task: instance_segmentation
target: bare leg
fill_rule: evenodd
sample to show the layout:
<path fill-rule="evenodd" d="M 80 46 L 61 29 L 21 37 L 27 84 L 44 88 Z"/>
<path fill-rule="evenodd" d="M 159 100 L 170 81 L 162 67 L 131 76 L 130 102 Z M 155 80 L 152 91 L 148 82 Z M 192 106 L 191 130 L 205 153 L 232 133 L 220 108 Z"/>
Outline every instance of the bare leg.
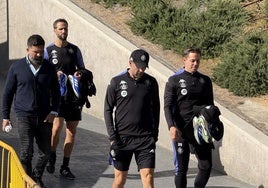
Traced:
<path fill-rule="evenodd" d="M 59 117 L 55 117 L 53 124 L 52 132 L 51 143 L 51 149 L 52 151 L 56 151 L 57 147 L 59 143 L 61 131 L 63 127 L 64 123 L 64 118 Z"/>
<path fill-rule="evenodd" d="M 112 188 L 124 188 L 124 186 L 126 182 L 128 171 L 120 171 L 114 168 L 114 179 L 113 183 Z"/>
<path fill-rule="evenodd" d="M 140 169 L 140 173 L 143 186 L 143 188 L 154 188 L 154 169 L 152 168 L 142 168 L 144 169 Z"/>
<path fill-rule="evenodd" d="M 74 145 L 75 138 L 77 126 L 78 126 L 79 121 L 68 121 L 70 122 L 66 122 L 66 135 L 64 145 L 64 157 L 66 157 L 70 158 Z"/>

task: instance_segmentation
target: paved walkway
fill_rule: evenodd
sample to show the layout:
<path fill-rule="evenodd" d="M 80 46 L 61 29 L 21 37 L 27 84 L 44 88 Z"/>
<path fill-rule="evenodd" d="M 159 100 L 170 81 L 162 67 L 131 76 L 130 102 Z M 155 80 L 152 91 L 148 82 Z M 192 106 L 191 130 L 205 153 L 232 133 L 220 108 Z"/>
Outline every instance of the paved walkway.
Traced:
<path fill-rule="evenodd" d="M 107 188 L 111 187 L 113 179 L 113 167 L 108 164 L 107 155 L 108 157 L 109 144 L 105 125 L 103 121 L 87 114 L 83 112 L 83 120 L 80 124 L 77 132 L 77 136 L 74 150 L 71 158 L 70 167 L 77 178 L 74 180 L 66 180 L 59 176 L 59 169 L 62 159 L 63 138 L 65 131 L 62 132 L 62 138 L 58 150 L 58 159 L 56 165 L 56 170 L 54 174 L 49 174 L 45 171 L 43 178 L 44 183 L 46 184 L 48 188 Z M 155 185 L 156 188 L 170 188 L 174 187 L 173 180 L 173 165 L 172 152 L 169 150 L 159 146 L 157 146 L 156 154 Z M 255 187 L 244 183 L 229 176 L 225 175 L 213 170 L 206 188 L 253 188 Z M 132 161 L 126 185 L 125 188 L 141 188 L 141 181 L 134 162 Z M 13 130 L 7 134 L 0 131 L 0 139 L 12 146 L 18 153 L 19 147 L 18 135 L 16 126 L 15 124 Z M 193 187 L 193 182 L 197 172 L 196 162 L 191 161 L 188 176 L 188 187 Z M 0 86 L 1 96 L 2 98 L 3 77 L 0 77 Z M 2 114 L 0 117 L 2 120 Z M 0 105 L 2 100 L 1 98 Z"/>

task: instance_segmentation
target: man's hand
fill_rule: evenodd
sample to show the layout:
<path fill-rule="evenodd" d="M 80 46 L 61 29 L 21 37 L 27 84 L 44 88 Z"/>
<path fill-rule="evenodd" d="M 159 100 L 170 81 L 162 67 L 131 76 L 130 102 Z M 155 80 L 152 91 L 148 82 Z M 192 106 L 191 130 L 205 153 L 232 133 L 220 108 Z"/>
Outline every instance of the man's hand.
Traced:
<path fill-rule="evenodd" d="M 2 122 L 2 131 L 5 132 L 5 127 L 11 124 L 11 121 L 6 119 L 5 118 Z"/>
<path fill-rule="evenodd" d="M 49 113 L 44 120 L 45 123 L 53 123 L 54 119 L 56 115 L 52 113 Z"/>
<path fill-rule="evenodd" d="M 170 139 L 171 137 L 172 141 L 179 141 L 181 139 L 181 135 L 182 135 L 181 131 L 174 126 L 171 126 L 169 130 L 170 134 Z"/>

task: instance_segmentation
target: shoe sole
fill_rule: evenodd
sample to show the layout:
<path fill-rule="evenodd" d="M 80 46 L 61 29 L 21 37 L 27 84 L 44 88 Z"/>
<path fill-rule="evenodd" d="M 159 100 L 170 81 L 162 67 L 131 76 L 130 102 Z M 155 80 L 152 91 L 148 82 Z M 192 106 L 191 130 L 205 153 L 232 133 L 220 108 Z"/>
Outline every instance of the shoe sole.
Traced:
<path fill-rule="evenodd" d="M 62 178 L 69 180 L 74 180 L 76 178 L 73 178 L 67 177 L 61 174 L 60 173 L 60 177 L 64 177 Z"/>
<path fill-rule="evenodd" d="M 65 96 L 67 92 L 67 85 L 66 87 L 68 78 L 65 74 L 63 79 L 62 77 L 60 80 L 60 86 L 61 88 L 63 84 L 64 88 L 64 90 L 65 92 L 61 94 L 61 96 Z"/>
<path fill-rule="evenodd" d="M 200 124 L 199 126 L 198 118 L 195 116 L 193 119 L 193 124 L 194 132 L 194 136 L 198 144 L 201 145 L 200 137 L 199 136 L 198 132 L 200 131 L 199 128 Z"/>
<path fill-rule="evenodd" d="M 76 80 L 77 83 L 76 84 L 72 75 L 69 75 L 68 78 L 70 82 L 75 95 L 77 95 L 75 96 L 79 98 L 80 94 L 79 93 L 75 88 L 75 84 L 76 85 L 78 85 L 78 81 Z M 80 87 L 78 86 L 76 86 L 76 87 Z"/>

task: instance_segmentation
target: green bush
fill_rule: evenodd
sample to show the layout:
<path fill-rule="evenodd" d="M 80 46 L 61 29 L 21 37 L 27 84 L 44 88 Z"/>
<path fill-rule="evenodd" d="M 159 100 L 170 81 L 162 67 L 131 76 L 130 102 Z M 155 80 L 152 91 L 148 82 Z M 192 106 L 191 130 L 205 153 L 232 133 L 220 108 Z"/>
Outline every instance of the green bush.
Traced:
<path fill-rule="evenodd" d="M 244 26 L 254 20 L 254 11 L 246 12 L 241 3 L 247 2 L 242 0 L 237 1 L 227 0 L 188 0 L 180 7 L 174 7 L 171 0 L 104 0 L 107 6 L 112 6 L 118 3 L 122 5 L 127 5 L 131 7 L 133 18 L 129 23 L 132 30 L 135 34 L 140 35 L 153 42 L 160 45 L 165 49 L 173 50 L 179 54 L 187 47 L 192 46 L 197 46 L 201 48 L 204 59 L 220 57 L 221 61 L 213 70 L 213 81 L 222 87 L 227 88 L 236 95 L 243 96 L 256 96 L 268 93 L 267 54 L 268 38 L 267 34 L 259 32 L 244 33 Z M 264 6 L 264 12 L 267 16 L 268 8 L 268 1 L 266 0 Z"/>
<path fill-rule="evenodd" d="M 240 32 L 244 24 L 248 22 L 249 17 L 238 1 L 224 0 L 187 0 L 182 7 L 174 7 L 171 0 L 108 0 L 103 0 L 108 7 L 118 4 L 131 6 L 133 18 L 129 23 L 132 30 L 136 35 L 140 35 L 154 43 L 162 45 L 164 49 L 172 50 L 180 54 L 186 47 L 193 46 L 197 46 L 201 48 L 203 54 L 203 58 L 214 58 L 219 56 L 223 50 L 225 44 L 231 40 L 234 35 Z"/>
<path fill-rule="evenodd" d="M 241 31 L 243 25 L 248 21 L 248 17 L 246 13 L 236 1 L 229 1 L 217 0 L 213 1 L 205 0 L 202 1 L 198 0 L 190 0 L 186 1 L 185 5 L 179 8 L 174 8 L 170 2 L 171 1 L 157 0 L 148 1 L 144 0 L 137 0 L 131 4 L 134 17 L 130 24 L 132 30 L 135 34 L 143 36 L 151 41 L 161 45 L 166 49 L 170 49 L 180 54 L 185 48 L 193 45 L 198 46 L 202 49 L 204 59 L 205 58 L 214 58 L 220 55 L 226 42 L 230 41 L 235 34 Z"/>
<path fill-rule="evenodd" d="M 236 39 L 231 42 L 227 45 L 226 49 L 220 58 L 221 62 L 214 68 L 213 75 L 213 81 L 222 87 L 227 88 L 236 95 L 241 96 L 257 96 L 267 94 L 268 90 L 268 63 L 268 34 L 261 32 L 252 31 L 252 32 Z"/>

